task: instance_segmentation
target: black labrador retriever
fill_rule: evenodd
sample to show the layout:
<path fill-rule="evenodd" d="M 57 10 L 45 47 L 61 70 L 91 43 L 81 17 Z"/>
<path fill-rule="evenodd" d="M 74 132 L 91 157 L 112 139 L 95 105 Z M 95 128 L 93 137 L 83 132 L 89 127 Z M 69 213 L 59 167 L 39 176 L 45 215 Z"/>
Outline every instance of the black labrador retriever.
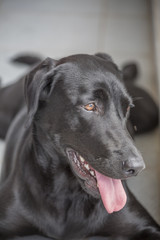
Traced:
<path fill-rule="evenodd" d="M 76 55 L 64 58 L 58 61 L 48 58 L 29 73 L 25 80 L 25 95 L 27 106 L 23 108 L 14 120 L 7 135 L 7 146 L 2 170 L 0 194 L 0 239 L 19 239 L 18 236 L 35 235 L 43 236 L 58 240 L 81 239 L 94 236 L 104 236 L 108 239 L 125 240 L 160 240 L 160 228 L 142 206 L 137 201 L 127 187 L 125 180 L 129 177 L 137 175 L 145 166 L 141 155 L 135 146 L 126 129 L 126 121 L 132 106 L 132 101 L 121 81 L 121 73 L 108 55 L 98 54 L 94 55 Z"/>

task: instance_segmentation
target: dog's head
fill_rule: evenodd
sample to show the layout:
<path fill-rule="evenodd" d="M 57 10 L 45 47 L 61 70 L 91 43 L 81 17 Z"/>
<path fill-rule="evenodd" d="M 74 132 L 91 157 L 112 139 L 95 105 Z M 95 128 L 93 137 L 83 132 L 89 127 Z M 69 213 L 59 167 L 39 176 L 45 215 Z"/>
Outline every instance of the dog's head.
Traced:
<path fill-rule="evenodd" d="M 132 100 L 126 91 L 121 79 L 121 73 L 108 55 L 104 54 L 98 54 L 94 56 L 88 55 L 76 55 L 64 58 L 57 61 L 48 58 L 26 77 L 25 92 L 28 108 L 28 126 L 33 125 L 37 128 L 35 135 L 38 135 L 44 146 L 49 147 L 50 154 L 55 150 L 62 157 L 71 168 L 84 190 L 95 197 L 101 196 L 104 204 L 108 212 L 118 211 L 123 207 L 126 201 L 126 196 L 120 180 L 136 175 L 144 168 L 144 163 L 140 154 L 134 145 L 130 137 L 126 128 L 126 123 L 129 112 L 132 105 Z"/>

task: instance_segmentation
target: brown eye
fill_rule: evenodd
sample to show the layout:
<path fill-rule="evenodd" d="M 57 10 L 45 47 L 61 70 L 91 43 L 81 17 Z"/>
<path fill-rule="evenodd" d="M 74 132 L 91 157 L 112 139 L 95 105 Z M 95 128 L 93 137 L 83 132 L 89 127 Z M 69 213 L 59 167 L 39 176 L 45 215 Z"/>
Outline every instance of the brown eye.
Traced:
<path fill-rule="evenodd" d="M 84 106 L 85 110 L 90 111 L 95 111 L 96 109 L 96 105 L 94 103 L 90 103 Z"/>

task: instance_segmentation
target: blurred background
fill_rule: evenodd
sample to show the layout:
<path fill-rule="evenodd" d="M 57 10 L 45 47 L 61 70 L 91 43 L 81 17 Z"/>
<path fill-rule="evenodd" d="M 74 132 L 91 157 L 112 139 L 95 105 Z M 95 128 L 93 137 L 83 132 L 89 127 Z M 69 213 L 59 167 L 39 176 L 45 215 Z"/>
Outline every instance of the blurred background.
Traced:
<path fill-rule="evenodd" d="M 136 62 L 139 70 L 138 80 L 136 84 L 147 90 L 158 104 L 158 91 L 160 80 L 160 1 L 156 0 L 83 0 L 60 0 L 0 0 L 0 76 L 3 86 L 15 81 L 29 70 L 28 66 L 10 63 L 10 59 L 16 55 L 23 53 L 40 55 L 42 58 L 49 57 L 57 59 L 71 54 L 84 53 L 93 54 L 97 52 L 104 52 L 110 54 L 120 68 L 125 64 L 129 62 Z M 159 129 L 157 128 L 153 131 L 136 137 L 135 141 L 143 156 L 146 163 L 146 169 L 137 177 L 129 180 L 130 189 L 137 197 L 154 218 L 160 223 L 160 140 Z M 0 141 L 0 161 L 2 161 L 5 143 Z"/>

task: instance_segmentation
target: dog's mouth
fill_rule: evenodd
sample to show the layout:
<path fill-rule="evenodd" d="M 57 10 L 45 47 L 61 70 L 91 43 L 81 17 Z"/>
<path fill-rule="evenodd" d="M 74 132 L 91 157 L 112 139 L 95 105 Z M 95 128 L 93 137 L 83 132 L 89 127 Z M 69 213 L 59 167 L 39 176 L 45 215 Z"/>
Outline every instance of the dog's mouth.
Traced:
<path fill-rule="evenodd" d="M 73 170 L 76 175 L 82 180 L 83 180 L 84 188 L 88 193 L 95 197 L 97 197 L 101 196 L 102 201 L 108 213 L 112 213 L 118 211 L 119 211 L 125 206 L 127 199 L 122 183 L 120 179 L 114 179 L 104 175 L 97 171 L 80 155 L 75 151 L 69 148 L 66 151 Z"/>

